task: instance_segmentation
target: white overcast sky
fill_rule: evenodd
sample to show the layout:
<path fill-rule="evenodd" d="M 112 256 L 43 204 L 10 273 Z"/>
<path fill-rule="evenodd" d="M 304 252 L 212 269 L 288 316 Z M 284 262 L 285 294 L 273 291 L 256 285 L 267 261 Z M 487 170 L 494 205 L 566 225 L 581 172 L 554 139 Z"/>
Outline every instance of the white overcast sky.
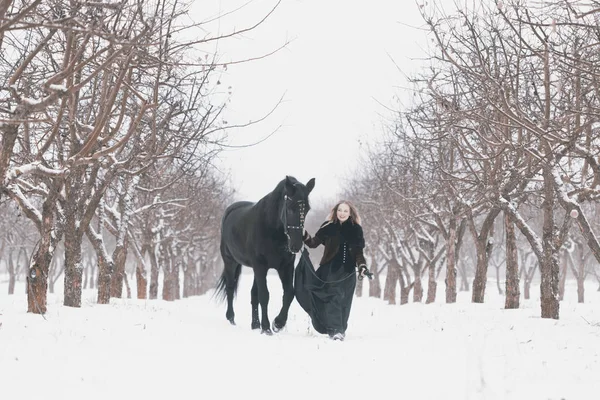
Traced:
<path fill-rule="evenodd" d="M 372 0 L 367 2 L 332 0 L 283 0 L 273 14 L 257 29 L 240 37 L 219 41 L 218 50 L 222 61 L 246 59 L 267 53 L 290 41 L 284 49 L 262 60 L 230 66 L 221 79 L 223 89 L 232 86 L 232 97 L 225 117 L 229 124 L 238 124 L 258 119 L 270 111 L 283 96 L 283 102 L 267 120 L 247 128 L 229 131 L 230 145 L 242 145 L 258 141 L 280 127 L 269 139 L 253 147 L 225 151 L 219 159 L 223 168 L 231 172 L 232 183 L 238 192 L 237 198 L 256 201 L 273 189 L 285 175 L 292 175 L 304 182 L 315 176 L 317 185 L 310 198 L 335 201 L 346 176 L 356 168 L 358 159 L 366 144 L 375 141 L 381 133 L 382 114 L 387 112 L 379 102 L 390 106 L 394 95 L 400 93 L 405 80 L 395 63 L 406 73 L 412 72 L 418 64 L 413 58 L 424 57 L 425 33 L 417 28 L 423 25 L 415 1 Z M 224 13 L 245 6 L 210 26 L 224 33 L 248 27 L 260 20 L 277 2 L 273 0 L 256 0 L 249 3 L 238 0 L 216 1 L 196 1 L 192 9 L 200 14 L 191 16 L 196 20 L 205 20 L 219 8 Z M 211 6 L 216 9 L 206 12 Z"/>

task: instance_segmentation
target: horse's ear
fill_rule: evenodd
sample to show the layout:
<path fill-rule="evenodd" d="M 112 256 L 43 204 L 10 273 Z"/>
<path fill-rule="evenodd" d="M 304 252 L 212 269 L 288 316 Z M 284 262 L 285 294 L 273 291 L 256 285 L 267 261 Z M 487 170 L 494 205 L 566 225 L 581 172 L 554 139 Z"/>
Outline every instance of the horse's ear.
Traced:
<path fill-rule="evenodd" d="M 315 178 L 311 178 L 306 185 L 306 187 L 308 191 L 309 194 L 313 189 L 315 185 Z"/>
<path fill-rule="evenodd" d="M 294 195 L 296 189 L 294 183 L 293 178 L 287 175 L 286 175 L 284 187 L 285 187 L 285 192 L 287 196 L 291 196 L 290 197 Z"/>
<path fill-rule="evenodd" d="M 285 185 L 288 187 L 292 188 L 294 184 L 291 179 L 290 176 L 286 175 L 285 181 Z"/>

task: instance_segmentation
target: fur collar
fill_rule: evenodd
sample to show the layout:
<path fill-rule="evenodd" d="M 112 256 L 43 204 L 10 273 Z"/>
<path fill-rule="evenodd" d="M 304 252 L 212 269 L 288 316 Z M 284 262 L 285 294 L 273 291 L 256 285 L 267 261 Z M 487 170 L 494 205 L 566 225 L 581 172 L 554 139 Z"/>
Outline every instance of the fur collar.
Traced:
<path fill-rule="evenodd" d="M 343 223 L 327 221 L 323 223 L 320 229 L 326 237 L 331 237 L 340 236 L 341 241 L 345 241 L 352 246 L 364 247 L 364 241 L 362 228 L 360 225 L 356 224 L 349 220 L 348 220 Z"/>

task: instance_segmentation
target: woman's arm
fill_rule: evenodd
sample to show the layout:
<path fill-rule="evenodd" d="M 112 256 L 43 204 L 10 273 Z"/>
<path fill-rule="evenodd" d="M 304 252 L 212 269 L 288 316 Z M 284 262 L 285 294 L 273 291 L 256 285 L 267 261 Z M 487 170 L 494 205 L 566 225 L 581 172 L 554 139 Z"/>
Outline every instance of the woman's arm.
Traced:
<path fill-rule="evenodd" d="M 321 226 L 317 232 L 316 232 L 314 237 L 310 236 L 307 231 L 304 232 L 303 239 L 304 243 L 310 248 L 315 248 L 324 243 L 325 242 L 325 238 L 329 235 L 326 231 L 330 225 L 330 221 L 325 221 Z"/>
<path fill-rule="evenodd" d="M 366 265 L 366 260 L 364 256 L 363 251 L 365 244 L 363 232 L 361 225 L 356 225 L 355 228 L 356 241 L 354 246 L 354 253 L 356 265 L 359 267 L 362 265 Z"/>
<path fill-rule="evenodd" d="M 319 246 L 319 245 L 323 243 L 319 236 L 315 235 L 315 237 L 311 237 L 306 230 L 304 233 L 303 240 L 306 245 L 310 248 L 315 248 Z"/>
<path fill-rule="evenodd" d="M 366 260 L 363 253 L 363 249 L 361 248 L 355 250 L 355 261 L 357 266 L 360 267 L 361 265 L 365 265 L 366 267 Z"/>

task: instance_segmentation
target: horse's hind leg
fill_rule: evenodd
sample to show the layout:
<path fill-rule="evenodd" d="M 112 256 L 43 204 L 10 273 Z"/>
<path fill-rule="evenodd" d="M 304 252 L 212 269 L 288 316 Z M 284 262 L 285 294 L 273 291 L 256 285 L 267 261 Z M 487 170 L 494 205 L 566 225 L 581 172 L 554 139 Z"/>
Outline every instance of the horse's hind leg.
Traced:
<path fill-rule="evenodd" d="M 281 330 L 286 324 L 288 317 L 288 312 L 291 304 L 294 298 L 293 277 L 293 266 L 292 269 L 285 269 L 277 270 L 282 283 L 283 291 L 283 296 L 282 307 L 280 312 L 278 316 L 274 319 L 273 326 L 273 331 L 277 332 Z"/>
<path fill-rule="evenodd" d="M 268 316 L 268 310 L 269 294 L 267 286 L 266 278 L 267 274 L 267 269 L 255 268 L 254 270 L 255 282 L 257 289 L 257 293 L 259 302 L 261 309 L 261 332 L 272 336 L 272 333 Z"/>
<path fill-rule="evenodd" d="M 258 289 L 257 282 L 255 276 L 253 283 L 251 291 L 251 301 L 252 315 L 252 319 L 251 328 L 256 329 L 260 328 L 260 324 L 258 310 L 259 303 L 258 296 Z"/>

